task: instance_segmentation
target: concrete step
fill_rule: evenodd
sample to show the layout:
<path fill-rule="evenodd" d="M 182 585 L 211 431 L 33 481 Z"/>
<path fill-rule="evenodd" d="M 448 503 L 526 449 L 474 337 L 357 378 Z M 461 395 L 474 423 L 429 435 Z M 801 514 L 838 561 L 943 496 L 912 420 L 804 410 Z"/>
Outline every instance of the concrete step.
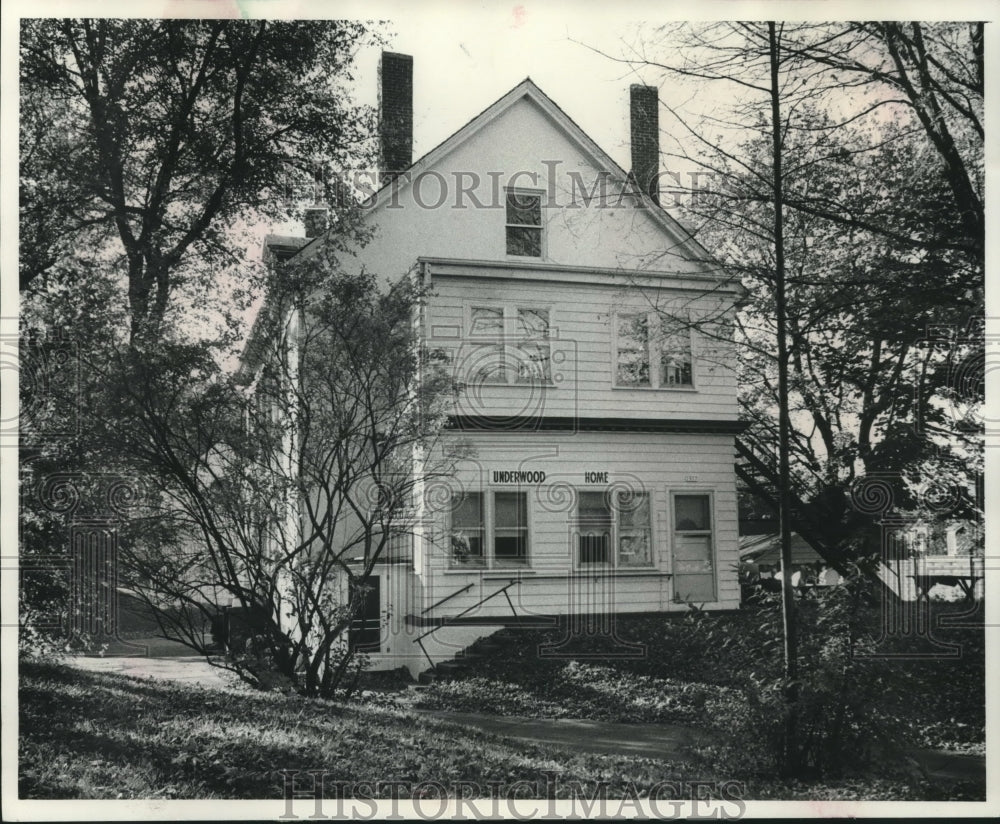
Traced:
<path fill-rule="evenodd" d="M 468 659 L 457 659 L 440 662 L 436 666 L 436 671 L 439 676 L 449 676 L 464 671 L 470 663 Z"/>
<path fill-rule="evenodd" d="M 453 658 L 437 663 L 434 668 L 421 673 L 418 679 L 420 684 L 424 686 L 452 677 L 466 670 L 482 659 L 504 652 L 511 645 L 519 642 L 516 631 L 507 636 L 498 637 L 507 630 L 501 630 L 501 632 L 484 638 L 479 639 L 464 649 L 457 652 Z"/>

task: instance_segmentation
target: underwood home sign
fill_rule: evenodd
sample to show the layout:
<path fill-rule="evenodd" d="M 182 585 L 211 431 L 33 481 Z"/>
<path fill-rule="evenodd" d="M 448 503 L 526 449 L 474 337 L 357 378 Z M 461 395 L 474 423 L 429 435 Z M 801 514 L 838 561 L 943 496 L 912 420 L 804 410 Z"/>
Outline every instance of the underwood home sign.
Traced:
<path fill-rule="evenodd" d="M 502 470 L 493 470 L 491 475 L 493 484 L 543 484 L 546 479 L 546 472 L 539 470 L 526 471 L 520 470 L 506 471 Z M 610 471 L 584 471 L 583 476 L 583 484 L 609 484 Z"/>

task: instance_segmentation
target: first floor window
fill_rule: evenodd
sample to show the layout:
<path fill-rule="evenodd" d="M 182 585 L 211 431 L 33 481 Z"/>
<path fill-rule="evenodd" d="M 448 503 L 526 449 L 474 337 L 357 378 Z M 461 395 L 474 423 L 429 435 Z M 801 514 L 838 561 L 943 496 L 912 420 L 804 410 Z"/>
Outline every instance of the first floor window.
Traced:
<path fill-rule="evenodd" d="M 484 526 L 482 493 L 468 492 L 453 497 L 451 516 L 451 553 L 454 564 L 459 565 L 484 566 L 483 540 Z"/>
<path fill-rule="evenodd" d="M 645 492 L 596 490 L 580 490 L 578 499 L 577 522 L 577 564 L 582 567 L 601 565 L 622 568 L 646 568 L 653 565 L 649 494 Z"/>
<path fill-rule="evenodd" d="M 620 567 L 648 567 L 652 565 L 651 519 L 648 493 L 629 492 L 621 491 L 617 495 L 618 527 L 618 562 Z"/>
<path fill-rule="evenodd" d="M 452 567 L 492 567 L 497 568 L 526 565 L 528 561 L 529 530 L 526 492 L 512 491 L 495 491 L 488 494 L 469 492 L 458 494 L 452 498 L 450 540 Z"/>
<path fill-rule="evenodd" d="M 674 493 L 673 498 L 673 586 L 676 599 L 692 602 L 714 601 L 716 597 L 715 590 L 715 574 L 713 560 L 713 536 L 711 512 L 711 496 L 707 494 Z"/>
<path fill-rule="evenodd" d="M 494 492 L 493 540 L 494 560 L 496 566 L 520 565 L 527 563 L 527 543 L 528 535 L 527 512 L 527 494 L 523 492 Z"/>
<path fill-rule="evenodd" d="M 579 564 L 584 565 L 605 564 L 609 563 L 612 519 L 605 491 L 600 491 L 580 491 L 578 502 L 578 530 Z"/>

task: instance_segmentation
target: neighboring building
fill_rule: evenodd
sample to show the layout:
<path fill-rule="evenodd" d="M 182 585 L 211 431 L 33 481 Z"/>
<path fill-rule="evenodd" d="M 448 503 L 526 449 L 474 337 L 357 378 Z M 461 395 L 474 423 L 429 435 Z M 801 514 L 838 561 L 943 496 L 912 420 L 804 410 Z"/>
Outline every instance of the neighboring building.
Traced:
<path fill-rule="evenodd" d="M 634 181 L 647 181 L 658 169 L 657 95 L 654 87 L 631 87 L 632 178 L 528 78 L 427 154 L 412 164 L 412 60 L 385 53 L 380 69 L 382 159 L 392 183 L 381 188 L 366 218 L 376 226 L 376 237 L 358 253 L 357 264 L 394 278 L 415 270 L 434 291 L 419 320 L 426 344 L 446 351 L 466 389 L 457 403 L 450 432 L 473 445 L 474 456 L 462 461 L 444 496 L 430 493 L 418 505 L 416 538 L 382 566 L 368 614 L 357 623 L 352 642 L 369 650 L 375 667 L 425 668 L 511 621 L 549 621 L 555 616 L 686 610 L 691 602 L 716 610 L 739 607 L 734 437 L 740 430 L 732 338 L 715 338 L 743 291 L 707 263 L 708 256 L 656 202 L 656 189 L 640 192 Z M 280 261 L 309 256 L 317 243 L 288 237 L 270 239 L 270 254 Z"/>
<path fill-rule="evenodd" d="M 883 558 L 878 572 L 882 580 L 902 601 L 916 601 L 921 599 L 977 601 L 983 597 L 985 564 L 983 524 L 967 519 L 942 519 L 932 522 L 901 523 L 897 528 L 883 526 Z"/>
<path fill-rule="evenodd" d="M 744 535 L 739 536 L 740 580 L 751 588 L 769 579 L 780 583 L 781 573 L 781 546 L 780 533 L 770 532 L 758 534 Z M 791 533 L 791 545 L 792 581 L 794 586 L 807 585 L 829 586 L 841 583 L 843 578 L 825 559 L 796 532 Z"/>
<path fill-rule="evenodd" d="M 924 597 L 946 600 L 977 600 L 982 597 L 984 568 L 981 527 L 972 521 L 958 520 L 932 525 L 925 523 L 907 524 L 898 528 L 882 526 L 882 558 L 877 570 L 878 577 L 901 601 L 915 601 Z M 780 590 L 781 568 L 780 536 L 773 521 L 742 522 L 739 543 L 740 577 L 745 597 L 760 588 L 773 591 Z M 843 577 L 798 533 L 792 531 L 791 554 L 793 586 L 833 586 L 843 582 Z"/>

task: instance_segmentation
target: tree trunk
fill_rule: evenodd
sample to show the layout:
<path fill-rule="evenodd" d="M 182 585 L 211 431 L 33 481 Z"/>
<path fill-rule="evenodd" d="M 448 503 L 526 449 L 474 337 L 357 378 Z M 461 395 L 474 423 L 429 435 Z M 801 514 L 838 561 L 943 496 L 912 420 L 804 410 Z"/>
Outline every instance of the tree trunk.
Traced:
<path fill-rule="evenodd" d="M 779 519 L 781 546 L 783 625 L 784 637 L 784 667 L 786 710 L 785 736 L 782 757 L 782 771 L 787 776 L 798 772 L 797 711 L 797 654 L 794 595 L 791 580 L 790 418 L 789 413 L 788 372 L 789 359 L 786 332 L 787 318 L 783 226 L 782 147 L 779 75 L 779 48 L 775 22 L 771 20 L 768 24 L 771 79 L 770 93 L 773 155 L 773 184 L 776 324 L 778 359 L 779 447 Z"/>

